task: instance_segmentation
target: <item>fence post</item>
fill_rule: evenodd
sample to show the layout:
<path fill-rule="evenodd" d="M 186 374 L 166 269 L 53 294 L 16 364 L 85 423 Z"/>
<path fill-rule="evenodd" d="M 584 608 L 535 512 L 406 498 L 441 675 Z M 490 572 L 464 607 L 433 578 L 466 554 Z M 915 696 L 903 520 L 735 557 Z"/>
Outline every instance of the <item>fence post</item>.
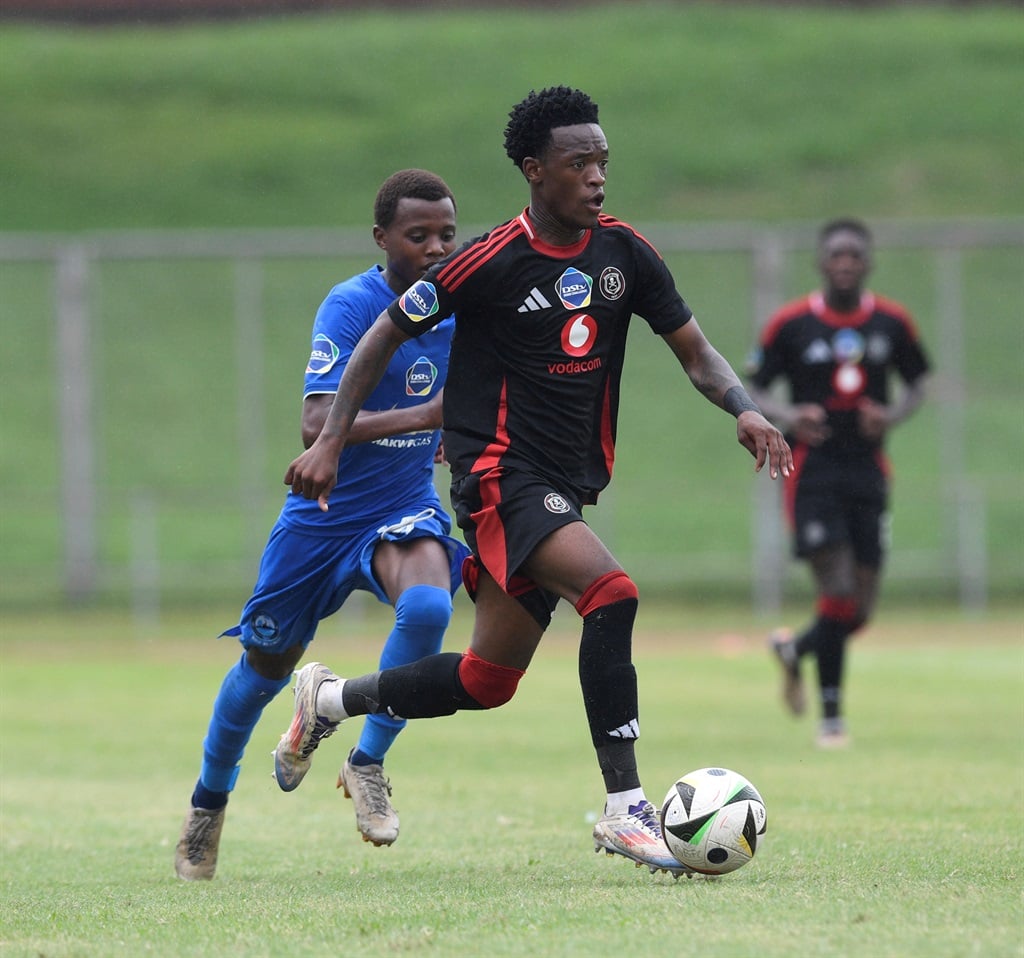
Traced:
<path fill-rule="evenodd" d="M 149 492 L 137 491 L 131 499 L 131 569 L 133 614 L 136 626 L 142 629 L 153 629 L 159 624 L 161 575 L 157 514 L 154 498 Z"/>
<path fill-rule="evenodd" d="M 266 530 L 259 520 L 265 495 L 264 480 L 266 456 L 265 387 L 263 300 L 263 269 L 260 260 L 242 259 L 235 263 L 235 345 L 236 349 L 239 463 L 241 470 L 239 478 L 244 528 L 244 540 L 248 555 L 256 559 L 261 554 Z"/>
<path fill-rule="evenodd" d="M 959 592 L 961 604 L 964 609 L 974 613 L 984 612 L 987 606 L 988 594 L 988 574 L 986 528 L 986 505 L 984 495 L 975 483 L 964 481 L 959 490 L 955 510 L 958 526 L 958 571 L 960 588 Z"/>
<path fill-rule="evenodd" d="M 781 610 L 784 575 L 788 559 L 780 520 L 781 500 L 778 481 L 766 481 L 766 476 L 758 476 L 752 490 L 752 606 L 757 613 L 776 614 Z M 782 271 L 784 264 L 784 248 L 777 234 L 766 231 L 754 237 L 753 246 L 753 336 L 757 338 L 761 326 L 782 301 Z"/>
<path fill-rule="evenodd" d="M 64 593 L 69 602 L 82 602 L 94 596 L 97 581 L 96 524 L 90 315 L 88 303 L 89 285 L 89 257 L 84 245 L 77 243 L 60 248 L 57 254 L 56 285 L 56 360 L 61 448 L 61 488 L 64 541 Z"/>
<path fill-rule="evenodd" d="M 961 603 L 964 607 L 979 610 L 985 606 L 988 592 L 987 571 L 987 550 L 984 501 L 978 489 L 969 483 L 964 474 L 967 400 L 963 328 L 963 257 L 960 247 L 938 249 L 936 256 L 936 285 L 937 289 L 940 365 L 943 372 L 938 398 L 942 405 L 939 421 L 941 460 L 944 464 L 945 490 L 944 500 L 953 507 L 946 510 L 948 540 L 952 542 Z"/>

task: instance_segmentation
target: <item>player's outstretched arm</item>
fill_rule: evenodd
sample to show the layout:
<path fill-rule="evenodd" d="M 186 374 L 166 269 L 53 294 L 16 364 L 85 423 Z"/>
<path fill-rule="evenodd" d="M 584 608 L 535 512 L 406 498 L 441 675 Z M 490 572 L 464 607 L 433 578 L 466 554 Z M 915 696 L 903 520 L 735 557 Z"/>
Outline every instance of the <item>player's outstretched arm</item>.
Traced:
<path fill-rule="evenodd" d="M 380 410 L 359 410 L 346 437 L 346 446 L 369 442 L 401 434 L 440 429 L 442 424 L 443 390 L 439 389 L 426 402 L 399 408 Z M 319 436 L 335 397 L 331 394 L 313 394 L 304 400 L 302 422 L 302 439 L 304 448 L 309 449 Z"/>
<path fill-rule="evenodd" d="M 759 472 L 767 463 L 770 477 L 776 479 L 780 473 L 789 477 L 793 467 L 792 452 L 780 430 L 768 421 L 750 398 L 737 375 L 729 364 L 707 340 L 695 319 L 691 318 L 685 325 L 663 337 L 680 362 L 694 386 L 712 402 L 737 418 L 737 440 L 755 457 L 755 471 Z"/>
<path fill-rule="evenodd" d="M 409 338 L 393 322 L 385 311 L 365 333 L 353 351 L 319 435 L 310 447 L 290 464 L 283 480 L 296 493 L 308 499 L 317 499 L 322 510 L 328 510 L 327 499 L 337 480 L 338 461 L 348 438 L 354 421 L 364 401 L 380 381 L 392 356 L 400 344 Z"/>

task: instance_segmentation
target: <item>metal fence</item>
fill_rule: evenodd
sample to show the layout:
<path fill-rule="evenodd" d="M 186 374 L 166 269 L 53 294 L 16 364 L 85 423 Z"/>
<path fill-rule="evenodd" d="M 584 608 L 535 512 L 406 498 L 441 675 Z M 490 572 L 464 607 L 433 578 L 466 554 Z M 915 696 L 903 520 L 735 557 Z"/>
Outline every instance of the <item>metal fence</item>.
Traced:
<path fill-rule="evenodd" d="M 238 377 L 237 435 L 239 490 L 245 529 L 252 530 L 241 557 L 220 564 L 250 570 L 267 527 L 266 426 L 262 419 L 264 378 L 265 264 L 271 261 L 360 260 L 367 256 L 367 238 L 364 230 L 299 230 L 291 231 L 114 232 L 71 235 L 0 235 L 0 268 L 34 262 L 53 281 L 53 365 L 56 400 L 54 414 L 59 450 L 59 593 L 68 601 L 90 600 L 111 590 L 111 580 L 119 580 L 139 609 L 157 609 L 171 569 L 162 558 L 154 504 L 161 490 L 131 491 L 126 536 L 129 544 L 118 575 L 104 568 L 98 532 L 105 491 L 97 480 L 97 434 L 94 290 L 99 272 L 111 263 L 196 261 L 222 264 L 231 271 L 234 363 L 247 373 Z M 930 258 L 936 316 L 930 331 L 939 374 L 933 400 L 941 406 L 938 441 L 945 478 L 944 502 L 936 504 L 936 521 L 943 525 L 942 548 L 913 560 L 957 591 L 964 606 L 984 606 L 989 590 L 986 533 L 986 497 L 968 471 L 966 411 L 970 386 L 964 344 L 968 322 L 964 278 L 964 257 L 991 250 L 1010 250 L 1018 260 L 1024 247 L 1024 220 L 964 220 L 873 223 L 880 259 L 890 250 L 916 250 Z M 749 335 L 787 296 L 787 278 L 797 257 L 807 260 L 815 237 L 815 224 L 764 225 L 727 223 L 691 226 L 655 224 L 643 230 L 667 258 L 688 253 L 741 255 L 748 264 Z M 792 569 L 776 558 L 786 551 L 775 486 L 758 482 L 749 506 L 750 546 L 746 559 L 751 603 L 767 611 L 781 605 Z M 17 307 L 0 302 L 0 315 Z M 1022 477 L 1005 477 L 1011 490 Z M 196 572 L 199 579 L 209 578 L 209 568 Z M 1007 307 L 1020 313 L 1020 298 Z"/>

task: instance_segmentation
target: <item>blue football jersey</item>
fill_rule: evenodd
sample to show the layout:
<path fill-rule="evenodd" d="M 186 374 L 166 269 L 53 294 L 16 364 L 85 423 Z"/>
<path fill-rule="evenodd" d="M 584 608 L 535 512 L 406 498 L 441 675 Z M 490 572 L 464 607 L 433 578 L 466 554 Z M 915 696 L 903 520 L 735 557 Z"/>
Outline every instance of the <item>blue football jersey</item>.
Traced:
<path fill-rule="evenodd" d="M 440 438 L 440 430 L 425 430 L 347 446 L 340 457 L 338 481 L 329 498 L 329 512 L 321 512 L 317 502 L 289 492 L 281 517 L 283 523 L 301 531 L 334 535 L 383 520 L 407 504 L 413 513 L 429 505 L 444 513 L 434 486 L 434 457 Z M 378 265 L 333 287 L 319 308 L 313 325 L 311 354 L 305 373 L 304 396 L 335 393 L 350 356 L 361 337 L 395 298 Z M 402 344 L 394 355 L 380 383 L 368 397 L 363 408 L 372 411 L 410 407 L 425 403 L 445 386 L 454 320 L 447 318 L 430 333 Z"/>

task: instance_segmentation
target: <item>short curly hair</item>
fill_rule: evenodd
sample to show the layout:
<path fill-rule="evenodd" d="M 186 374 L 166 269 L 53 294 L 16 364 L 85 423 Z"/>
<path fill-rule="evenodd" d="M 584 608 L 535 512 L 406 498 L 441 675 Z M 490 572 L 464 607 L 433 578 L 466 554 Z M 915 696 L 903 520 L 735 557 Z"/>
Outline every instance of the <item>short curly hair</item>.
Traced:
<path fill-rule="evenodd" d="M 384 229 L 388 229 L 394 221 L 400 200 L 404 198 L 420 199 L 430 201 L 438 201 L 447 198 L 451 200 L 454 209 L 456 205 L 452 191 L 441 177 L 431 172 L 420 169 L 405 169 L 392 174 L 381 186 L 377 194 L 374 205 L 374 224 Z"/>
<path fill-rule="evenodd" d="M 585 92 L 563 86 L 558 86 L 545 89 L 539 92 L 533 91 L 510 111 L 504 142 L 506 154 L 520 170 L 526 157 L 541 157 L 551 141 L 551 132 L 553 128 L 598 122 L 598 107 Z"/>
<path fill-rule="evenodd" d="M 818 242 L 821 247 L 835 232 L 851 232 L 859 236 L 869 248 L 873 243 L 872 233 L 864 221 L 853 217 L 843 217 L 830 220 L 821 227 L 818 234 Z"/>

